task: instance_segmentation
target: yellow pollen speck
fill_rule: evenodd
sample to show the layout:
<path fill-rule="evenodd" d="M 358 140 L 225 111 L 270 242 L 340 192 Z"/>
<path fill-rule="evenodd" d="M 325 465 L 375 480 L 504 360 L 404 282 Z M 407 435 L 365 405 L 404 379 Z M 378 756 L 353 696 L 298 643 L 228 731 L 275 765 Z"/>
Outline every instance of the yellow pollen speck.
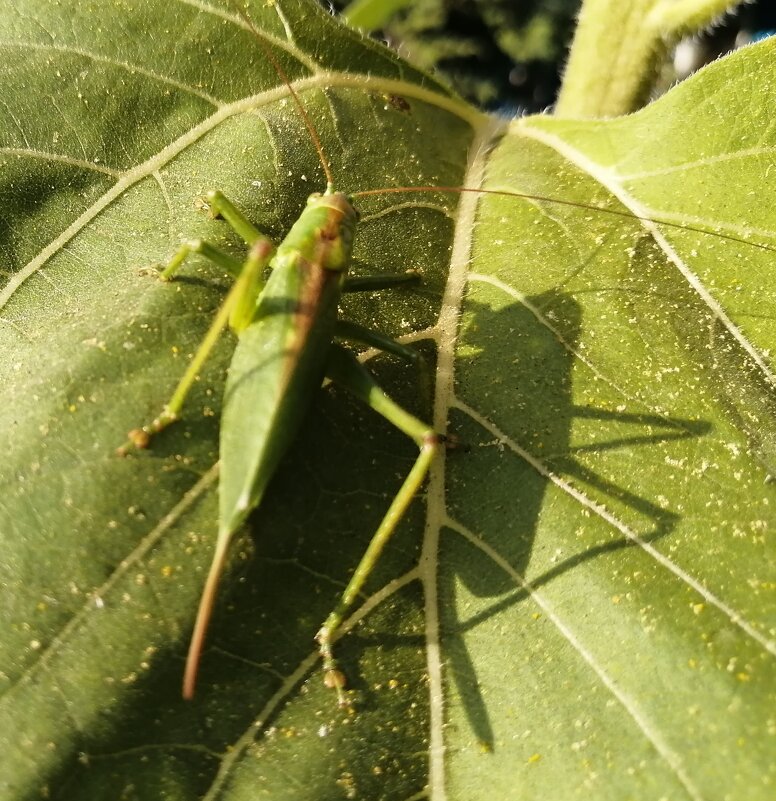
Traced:
<path fill-rule="evenodd" d="M 539 762 L 542 758 L 541 754 L 535 753 L 528 758 L 528 763 L 535 763 Z"/>
<path fill-rule="evenodd" d="M 165 565 L 165 566 L 161 568 L 161 572 L 162 576 L 166 577 L 170 577 L 171 576 L 173 572 L 173 568 L 169 565 Z"/>

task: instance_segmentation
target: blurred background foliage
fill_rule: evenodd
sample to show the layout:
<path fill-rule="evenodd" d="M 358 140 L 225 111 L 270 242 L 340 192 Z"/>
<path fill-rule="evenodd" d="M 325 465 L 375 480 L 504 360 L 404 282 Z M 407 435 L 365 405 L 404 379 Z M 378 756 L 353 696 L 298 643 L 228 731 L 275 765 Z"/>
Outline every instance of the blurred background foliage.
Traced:
<path fill-rule="evenodd" d="M 442 75 L 465 98 L 484 108 L 508 114 L 542 111 L 552 105 L 559 87 L 562 70 L 582 0 L 351 0 L 336 0 L 328 6 L 344 13 L 350 23 L 385 41 L 418 66 Z M 771 33 L 776 29 L 776 1 L 758 0 L 726 16 L 711 30 L 680 46 L 677 63 L 667 65 L 658 83 L 662 91 L 679 78 L 736 46 Z"/>

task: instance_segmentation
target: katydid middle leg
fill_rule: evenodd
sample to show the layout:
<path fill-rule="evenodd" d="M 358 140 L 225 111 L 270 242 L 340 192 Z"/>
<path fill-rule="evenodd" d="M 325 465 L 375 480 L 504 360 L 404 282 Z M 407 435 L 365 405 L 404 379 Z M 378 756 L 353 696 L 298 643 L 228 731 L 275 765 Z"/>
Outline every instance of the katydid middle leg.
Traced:
<path fill-rule="evenodd" d="M 416 284 L 420 282 L 422 276 L 417 271 L 409 270 L 403 273 L 397 273 L 369 276 L 360 276 L 348 277 L 345 282 L 343 289 L 344 293 L 368 292 L 391 288 L 404 284 Z"/>
<path fill-rule="evenodd" d="M 391 354 L 408 361 L 417 368 L 419 375 L 420 394 L 423 404 L 427 403 L 431 395 L 431 384 L 427 363 L 421 354 L 415 349 L 405 345 L 380 332 L 347 320 L 338 320 L 335 332 L 337 338 L 352 340 Z M 350 277 L 345 281 L 344 292 L 364 292 L 384 290 L 417 283 L 421 280 L 421 276 L 417 271 L 410 270 L 403 273 L 389 274 L 361 277 Z"/>
<path fill-rule="evenodd" d="M 336 689 L 340 705 L 348 705 L 344 694 L 345 678 L 339 669 L 332 652 L 333 640 L 345 617 L 363 588 L 389 540 L 424 481 L 440 445 L 444 438 L 425 423 L 402 408 L 383 391 L 369 372 L 350 351 L 333 344 L 327 367 L 327 377 L 354 393 L 361 400 L 414 440 L 420 448 L 420 452 L 411 470 L 397 493 L 333 611 L 329 615 L 316 636 L 323 662 L 324 680 L 327 686 Z"/>

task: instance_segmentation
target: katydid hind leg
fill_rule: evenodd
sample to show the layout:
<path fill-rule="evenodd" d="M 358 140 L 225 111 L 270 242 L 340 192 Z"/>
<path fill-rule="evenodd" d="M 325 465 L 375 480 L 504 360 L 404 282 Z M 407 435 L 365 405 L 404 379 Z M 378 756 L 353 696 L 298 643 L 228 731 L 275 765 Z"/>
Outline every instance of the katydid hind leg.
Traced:
<path fill-rule="evenodd" d="M 419 380 L 419 395 L 424 408 L 431 402 L 432 394 L 431 379 L 428 362 L 416 348 L 407 346 L 380 332 L 347 320 L 338 320 L 335 332 L 335 337 L 354 341 L 396 356 L 407 361 L 417 369 Z"/>
<path fill-rule="evenodd" d="M 323 663 L 324 679 L 327 686 L 336 690 L 340 705 L 347 705 L 344 689 L 346 682 L 344 675 L 338 668 L 332 650 L 333 643 L 346 615 L 363 589 L 390 539 L 424 481 L 443 438 L 429 426 L 399 406 L 381 389 L 373 377 L 351 352 L 335 344 L 332 348 L 327 368 L 327 376 L 353 393 L 361 400 L 416 442 L 420 450 L 418 457 L 392 502 L 334 609 L 326 619 L 316 637 Z"/>
<path fill-rule="evenodd" d="M 335 337 L 346 339 L 361 343 L 396 356 L 405 360 L 416 366 L 423 362 L 423 357 L 417 350 L 401 343 L 385 334 L 375 330 L 347 320 L 338 320 L 335 329 Z"/>
<path fill-rule="evenodd" d="M 126 455 L 130 450 L 147 447 L 152 437 L 163 430 L 177 419 L 186 397 L 224 328 L 232 322 L 236 309 L 254 309 L 256 297 L 261 288 L 261 276 L 275 248 L 271 241 L 263 238 L 253 245 L 240 274 L 217 313 L 193 358 L 170 399 L 157 417 L 141 428 L 129 431 L 128 440 L 117 449 L 118 455 Z"/>

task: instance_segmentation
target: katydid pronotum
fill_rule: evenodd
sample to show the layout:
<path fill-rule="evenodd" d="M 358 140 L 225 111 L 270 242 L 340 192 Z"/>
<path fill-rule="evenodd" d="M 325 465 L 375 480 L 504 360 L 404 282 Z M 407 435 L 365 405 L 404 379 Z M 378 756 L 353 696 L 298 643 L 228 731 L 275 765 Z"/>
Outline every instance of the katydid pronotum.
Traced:
<path fill-rule="evenodd" d="M 280 64 L 273 62 L 315 144 L 328 186 L 323 194 L 310 196 L 308 205 L 283 242 L 276 249 L 221 192 L 211 192 L 206 200 L 216 216 L 224 219 L 251 248 L 244 264 L 204 241 L 183 243 L 161 276 L 172 278 L 190 252 L 200 253 L 233 275 L 237 280 L 163 414 L 132 436 L 122 450 L 147 445 L 147 439 L 177 419 L 187 392 L 222 329 L 228 325 L 240 335 L 226 388 L 229 399 L 222 416 L 219 532 L 215 553 L 197 618 L 184 677 L 184 697 L 193 696 L 197 666 L 218 583 L 231 538 L 260 500 L 281 457 L 289 446 L 324 376 L 341 383 L 417 442 L 421 451 L 336 607 L 320 629 L 318 638 L 327 683 L 337 689 L 341 703 L 345 703 L 344 679 L 332 655 L 332 643 L 344 617 L 364 585 L 385 544 L 423 482 L 442 436 L 390 400 L 353 356 L 333 340 L 340 334 L 415 362 L 415 351 L 382 335 L 336 319 L 340 292 L 382 289 L 417 280 L 413 273 L 354 280 L 347 277 L 357 216 L 350 198 L 334 190 L 334 178 L 315 130 Z M 395 192 L 470 191 L 455 187 L 412 187 L 390 189 Z M 265 284 L 262 274 L 267 266 L 274 268 Z"/>

